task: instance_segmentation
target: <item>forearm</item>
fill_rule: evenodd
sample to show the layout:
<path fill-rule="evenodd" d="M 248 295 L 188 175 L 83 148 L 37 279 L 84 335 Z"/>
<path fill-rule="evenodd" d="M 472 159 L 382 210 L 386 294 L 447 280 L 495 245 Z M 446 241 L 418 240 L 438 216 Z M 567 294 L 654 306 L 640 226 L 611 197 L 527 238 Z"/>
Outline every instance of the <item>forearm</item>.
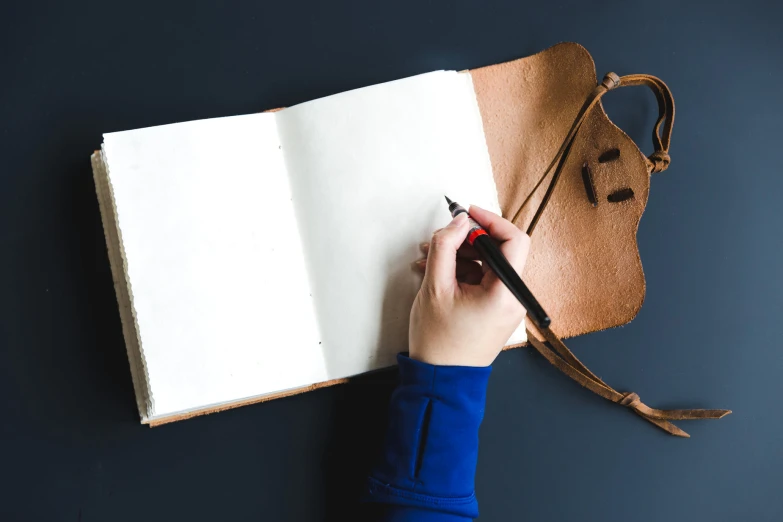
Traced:
<path fill-rule="evenodd" d="M 487 384 L 490 368 L 450 366 L 435 366 L 419 362 L 399 355 L 400 383 L 391 398 L 388 430 L 381 461 L 369 478 L 366 497 L 368 501 L 378 503 L 385 521 L 467 521 L 479 515 L 474 489 L 474 484 L 478 447 L 478 430 L 483 417 Z"/>

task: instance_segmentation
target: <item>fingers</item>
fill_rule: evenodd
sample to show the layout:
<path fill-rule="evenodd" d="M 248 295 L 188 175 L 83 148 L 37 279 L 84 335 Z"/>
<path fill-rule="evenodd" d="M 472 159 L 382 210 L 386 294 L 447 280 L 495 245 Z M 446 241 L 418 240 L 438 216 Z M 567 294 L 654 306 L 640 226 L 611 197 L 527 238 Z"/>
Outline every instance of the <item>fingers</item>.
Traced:
<path fill-rule="evenodd" d="M 505 242 L 500 245 L 500 250 L 517 272 L 521 274 L 524 267 L 529 252 L 530 244 L 530 237 L 525 234 L 520 232 L 520 237 Z"/>
<path fill-rule="evenodd" d="M 472 285 L 476 285 L 480 284 L 484 276 L 484 272 L 481 265 L 475 261 L 459 258 L 456 259 L 456 265 L 455 274 L 458 282 Z M 425 272 L 427 263 L 427 258 L 418 260 L 414 263 L 414 267 L 419 271 L 423 273 Z"/>
<path fill-rule="evenodd" d="M 456 276 L 456 260 L 457 250 L 464 241 L 469 230 L 467 214 L 461 213 L 451 221 L 449 225 L 434 234 L 430 243 L 429 252 L 425 270 L 424 285 L 429 285 L 435 290 L 444 290 L 455 287 L 457 283 Z"/>
<path fill-rule="evenodd" d="M 486 210 L 471 204 L 469 211 L 470 216 L 476 221 L 494 238 L 500 241 L 508 241 L 518 237 L 524 235 L 517 227 L 507 220 L 490 211 Z"/>
<path fill-rule="evenodd" d="M 480 259 L 475 249 L 468 242 L 464 242 L 457 251 L 457 258 L 472 260 L 478 260 Z M 430 243 L 420 243 L 420 249 L 425 255 L 428 255 L 430 247 Z"/>
<path fill-rule="evenodd" d="M 420 245 L 427 258 L 416 263 L 417 268 L 425 272 L 424 284 L 428 284 L 434 289 L 442 290 L 455 287 L 456 283 L 466 283 L 470 285 L 481 284 L 485 290 L 500 291 L 502 284 L 496 275 L 483 266 L 473 261 L 480 258 L 475 249 L 464 241 L 469 229 L 466 218 L 460 214 L 447 227 L 435 231 L 431 242 Z M 521 273 L 528 254 L 530 239 L 515 226 L 500 216 L 476 206 L 471 206 L 470 215 L 488 231 L 489 235 L 500 243 L 500 249 L 517 272 Z"/>
<path fill-rule="evenodd" d="M 517 272 L 521 273 L 529 250 L 530 238 L 509 221 L 494 213 L 473 205 L 470 208 L 470 215 L 480 224 L 484 227 L 492 238 L 501 241 L 500 249 Z"/>
<path fill-rule="evenodd" d="M 458 283 L 465 283 L 471 285 L 476 285 L 480 284 L 484 276 L 484 273 L 480 264 L 474 261 L 457 258 L 456 275 Z"/>
<path fill-rule="evenodd" d="M 465 241 L 457 250 L 456 267 L 456 278 L 458 282 L 473 285 L 480 284 L 484 274 L 487 270 L 486 266 L 480 264 L 475 261 L 480 260 L 477 252 L 470 244 Z M 414 265 L 416 269 L 424 273 L 427 262 L 426 258 L 415 261 Z M 429 256 L 430 246 L 430 242 L 420 243 L 420 248 L 425 256 Z M 440 228 L 436 233 L 442 230 Z"/>

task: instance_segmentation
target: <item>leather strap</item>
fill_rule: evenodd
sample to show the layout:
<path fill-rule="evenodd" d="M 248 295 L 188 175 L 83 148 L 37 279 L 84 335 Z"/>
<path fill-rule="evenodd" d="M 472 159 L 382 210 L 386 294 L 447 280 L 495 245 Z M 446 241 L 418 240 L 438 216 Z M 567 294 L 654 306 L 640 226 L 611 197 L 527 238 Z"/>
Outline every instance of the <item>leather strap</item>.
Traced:
<path fill-rule="evenodd" d="M 637 74 L 620 77 L 610 71 L 586 99 L 556 155 L 512 219 L 515 224 L 525 206 L 549 174 L 554 169 L 549 185 L 541 202 L 527 229 L 527 235 L 532 234 L 556 187 L 577 134 L 586 117 L 606 92 L 621 86 L 646 85 L 654 92 L 659 108 L 659 114 L 652 134 L 654 151 L 647 159 L 649 174 L 665 171 L 670 163 L 669 149 L 674 118 L 674 102 L 670 91 L 663 81 L 653 76 Z M 646 406 L 635 392 L 619 392 L 607 384 L 582 364 L 550 328 L 538 328 L 528 320 L 528 324 L 539 336 L 527 330 L 528 339 L 535 349 L 553 365 L 576 382 L 600 396 L 630 409 L 643 418 L 675 436 L 685 437 L 689 435 L 669 421 L 690 419 L 721 418 L 729 414 L 731 410 L 715 409 L 694 409 L 660 410 Z"/>
<path fill-rule="evenodd" d="M 529 325 L 545 340 L 542 341 L 528 329 L 527 334 L 529 341 L 538 352 L 547 359 L 550 363 L 579 384 L 606 399 L 631 409 L 638 415 L 673 435 L 688 438 L 688 434 L 669 421 L 674 420 L 701 419 L 718 419 L 730 414 L 731 410 L 717 409 L 687 409 L 663 410 L 652 408 L 642 403 L 638 395 L 633 392 L 620 392 L 611 387 L 585 367 L 553 332 L 549 328 L 539 329 L 529 321 Z"/>
<path fill-rule="evenodd" d="M 516 223 L 522 211 L 554 167 L 554 172 L 543 198 L 527 229 L 527 235 L 532 234 L 555 189 L 579 129 L 589 113 L 598 103 L 605 93 L 618 87 L 640 85 L 647 85 L 655 94 L 659 109 L 659 115 L 652 132 L 653 152 L 646 160 L 649 172 L 654 173 L 661 172 L 667 169 L 671 160 L 669 153 L 675 110 L 674 102 L 671 92 L 666 84 L 655 76 L 639 74 L 629 75 L 621 77 L 610 71 L 586 99 L 559 150 L 530 193 L 514 215 L 511 221 Z"/>

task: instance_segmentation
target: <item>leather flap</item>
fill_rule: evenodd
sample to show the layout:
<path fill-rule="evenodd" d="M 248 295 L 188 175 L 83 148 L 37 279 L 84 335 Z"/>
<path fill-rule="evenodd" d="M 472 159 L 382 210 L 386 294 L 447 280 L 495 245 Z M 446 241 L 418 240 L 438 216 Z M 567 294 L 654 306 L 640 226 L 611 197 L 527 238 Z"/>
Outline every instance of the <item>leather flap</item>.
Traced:
<path fill-rule="evenodd" d="M 590 112 L 577 135 L 555 191 L 532 236 L 531 251 L 523 277 L 552 319 L 552 330 L 563 338 L 618 326 L 631 321 L 641 308 L 645 292 L 645 282 L 636 239 L 638 224 L 647 202 L 650 180 L 646 159 L 634 142 L 609 120 L 601 106 Z M 586 49 L 576 43 L 562 43 L 529 57 L 471 70 L 504 218 L 511 218 L 524 202 L 559 149 L 582 105 L 597 83 L 594 63 Z M 526 204 L 515 224 L 525 230 L 544 195 L 551 173 Z M 597 206 L 593 206 L 588 196 L 582 172 L 585 161 L 590 167 Z M 619 150 L 619 158 L 600 162 L 598 157 L 613 149 Z"/>

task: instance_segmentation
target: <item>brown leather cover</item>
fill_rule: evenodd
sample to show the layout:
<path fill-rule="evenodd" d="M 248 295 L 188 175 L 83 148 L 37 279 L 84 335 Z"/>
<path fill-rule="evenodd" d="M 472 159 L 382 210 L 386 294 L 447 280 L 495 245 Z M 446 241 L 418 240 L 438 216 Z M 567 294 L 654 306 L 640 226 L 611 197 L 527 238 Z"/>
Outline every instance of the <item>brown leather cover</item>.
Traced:
<path fill-rule="evenodd" d="M 531 250 L 523 278 L 553 320 L 552 329 L 561 337 L 569 337 L 626 324 L 636 316 L 644 300 L 645 281 L 636 241 L 636 231 L 648 198 L 650 178 L 645 157 L 633 141 L 609 120 L 601 106 L 589 113 L 574 143 L 557 187 L 531 239 Z M 481 113 L 501 206 L 505 217 L 512 218 L 556 154 L 583 104 L 597 84 L 594 62 L 586 49 L 576 43 L 562 43 L 532 56 L 471 71 Z M 590 164 L 598 204 L 594 208 L 588 200 L 581 172 L 584 161 Z M 544 195 L 543 186 L 532 197 L 515 224 L 526 227 Z M 606 197 L 623 187 L 632 189 L 634 197 L 620 203 L 610 203 Z M 598 163 L 598 156 L 611 149 L 619 149 L 621 155 L 614 161 Z"/>

